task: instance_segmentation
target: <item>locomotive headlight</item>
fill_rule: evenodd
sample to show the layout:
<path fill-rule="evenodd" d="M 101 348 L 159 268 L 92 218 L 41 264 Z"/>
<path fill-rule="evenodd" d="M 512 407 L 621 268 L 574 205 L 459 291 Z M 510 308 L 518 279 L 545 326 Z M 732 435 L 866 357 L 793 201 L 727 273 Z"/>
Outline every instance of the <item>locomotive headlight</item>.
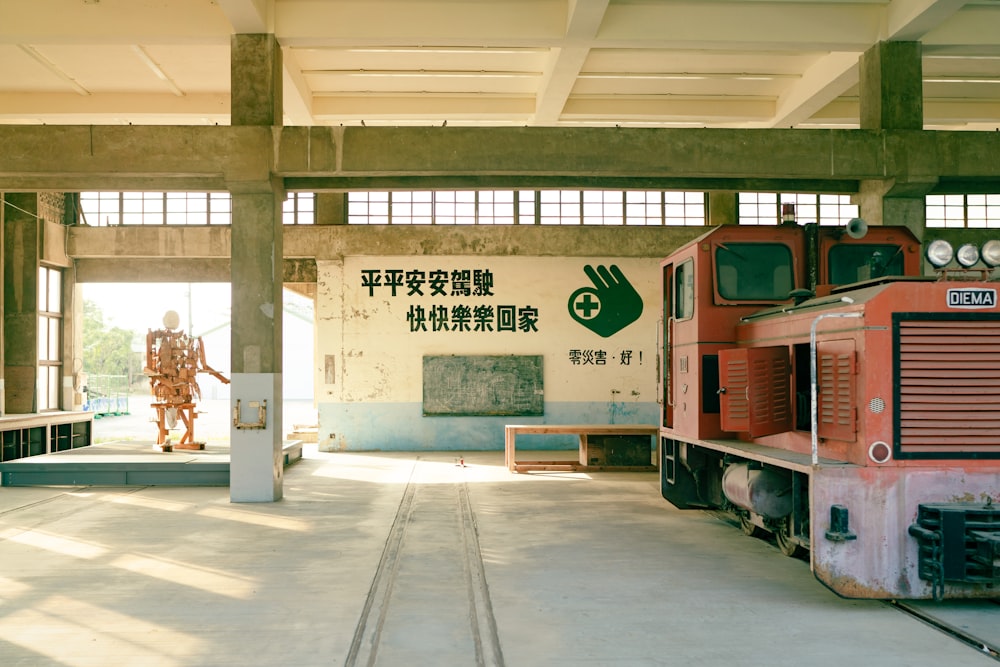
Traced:
<path fill-rule="evenodd" d="M 980 255 L 978 247 L 970 243 L 961 245 L 956 254 L 956 259 L 961 266 L 968 268 L 974 265 L 979 261 Z"/>
<path fill-rule="evenodd" d="M 982 260 L 987 266 L 992 267 L 1000 266 L 1000 241 L 996 240 L 990 240 L 983 244 L 981 251 Z"/>
<path fill-rule="evenodd" d="M 953 249 L 950 243 L 942 239 L 937 239 L 929 244 L 927 248 L 926 255 L 929 262 L 937 268 L 943 267 L 951 261 L 954 255 Z"/>

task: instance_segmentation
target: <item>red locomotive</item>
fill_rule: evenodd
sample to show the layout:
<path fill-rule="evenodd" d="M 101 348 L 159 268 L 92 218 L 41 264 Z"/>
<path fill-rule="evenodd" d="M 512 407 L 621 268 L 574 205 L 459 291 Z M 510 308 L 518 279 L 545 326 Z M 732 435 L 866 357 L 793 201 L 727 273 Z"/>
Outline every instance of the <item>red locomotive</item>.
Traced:
<path fill-rule="evenodd" d="M 663 298 L 660 457 L 661 495 L 679 508 L 712 508 L 733 511 L 746 533 L 772 532 L 780 549 L 788 555 L 808 550 L 814 576 L 839 595 L 860 598 L 955 598 L 1000 597 L 1000 320 L 996 284 L 987 281 L 993 266 L 1000 265 L 1000 242 L 963 246 L 956 255 L 963 268 L 950 270 L 952 248 L 942 240 L 929 245 L 927 256 L 939 275 L 924 277 L 921 244 L 905 227 L 871 227 L 855 219 L 846 228 L 790 224 L 769 227 L 719 226 L 684 246 L 662 262 Z"/>

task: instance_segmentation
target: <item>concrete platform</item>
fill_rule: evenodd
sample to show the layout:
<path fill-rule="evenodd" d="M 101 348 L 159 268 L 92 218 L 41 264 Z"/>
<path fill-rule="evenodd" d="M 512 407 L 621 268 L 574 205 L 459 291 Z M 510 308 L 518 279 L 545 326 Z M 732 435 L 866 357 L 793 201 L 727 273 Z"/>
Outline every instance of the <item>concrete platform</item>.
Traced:
<path fill-rule="evenodd" d="M 78 485 L 83 486 L 145 486 L 158 485 L 181 486 L 228 486 L 230 478 L 230 458 L 228 445 L 207 444 L 204 450 L 178 450 L 163 452 L 156 448 L 153 442 L 127 441 L 95 444 L 77 449 L 29 457 L 0 463 L 0 486 Z M 283 442 L 284 466 L 301 459 L 303 443 L 297 440 Z"/>
<path fill-rule="evenodd" d="M 807 563 L 782 556 L 775 548 L 702 511 L 676 511 L 659 497 L 656 473 L 509 473 L 500 451 L 464 453 L 465 467 L 455 453 L 331 454 L 307 446 L 302 460 L 285 471 L 283 501 L 233 505 L 225 488 L 152 486 L 143 488 L 63 487 L 0 487 L 0 665 L 77 667 L 310 666 L 608 666 L 861 665 L 933 667 L 998 664 L 993 659 L 884 604 L 840 599 L 812 578 Z M 1000 608 L 978 620 L 1000 630 Z"/>

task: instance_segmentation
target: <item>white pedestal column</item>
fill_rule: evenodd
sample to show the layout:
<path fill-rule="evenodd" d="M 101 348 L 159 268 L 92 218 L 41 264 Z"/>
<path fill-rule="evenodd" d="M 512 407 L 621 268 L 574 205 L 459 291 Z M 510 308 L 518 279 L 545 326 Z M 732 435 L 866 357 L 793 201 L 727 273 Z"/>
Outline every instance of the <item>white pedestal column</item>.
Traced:
<path fill-rule="evenodd" d="M 283 486 L 283 468 L 281 402 L 281 375 L 268 373 L 239 373 L 232 376 L 231 413 L 243 426 L 231 425 L 231 439 L 230 496 L 232 502 L 273 502 L 281 499 Z M 257 427 L 260 421 L 260 407 L 266 403 L 262 428 Z M 239 414 L 235 414 L 238 402 Z"/>

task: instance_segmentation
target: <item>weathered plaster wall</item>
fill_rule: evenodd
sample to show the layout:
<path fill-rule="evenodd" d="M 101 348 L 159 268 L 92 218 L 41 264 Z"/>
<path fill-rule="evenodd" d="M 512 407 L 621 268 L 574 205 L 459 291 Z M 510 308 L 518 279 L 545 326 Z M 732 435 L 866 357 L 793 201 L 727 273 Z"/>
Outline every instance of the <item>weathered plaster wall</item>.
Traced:
<path fill-rule="evenodd" d="M 502 448 L 504 423 L 656 423 L 656 348 L 658 308 L 658 260 L 649 258 L 478 256 L 355 256 L 317 262 L 317 393 L 320 445 L 323 450 L 477 450 Z M 542 355 L 544 359 L 544 417 L 422 416 L 422 372 L 424 355 Z M 619 267 L 630 287 L 597 288 L 584 267 Z M 571 298 L 580 288 L 590 288 L 591 304 L 599 300 L 609 320 L 573 318 L 570 310 L 588 297 L 582 292 L 573 303 Z M 452 280 L 454 273 L 467 271 L 472 278 L 468 295 Z M 465 305 L 473 314 L 467 328 L 456 328 L 455 318 Z M 409 272 L 429 278 L 416 292 L 404 279 Z M 506 305 L 515 313 L 514 323 L 501 325 L 496 314 Z M 390 271 L 402 271 L 403 283 L 394 289 L 385 283 Z M 440 271 L 444 294 L 434 294 L 428 280 Z M 476 274 L 492 278 L 492 287 L 483 290 L 485 281 L 475 282 Z M 520 320 L 524 313 L 538 313 L 534 325 Z M 447 313 L 447 330 L 431 313 Z M 486 309 L 477 331 L 476 307 Z M 575 444 L 546 439 L 546 446 Z"/>

